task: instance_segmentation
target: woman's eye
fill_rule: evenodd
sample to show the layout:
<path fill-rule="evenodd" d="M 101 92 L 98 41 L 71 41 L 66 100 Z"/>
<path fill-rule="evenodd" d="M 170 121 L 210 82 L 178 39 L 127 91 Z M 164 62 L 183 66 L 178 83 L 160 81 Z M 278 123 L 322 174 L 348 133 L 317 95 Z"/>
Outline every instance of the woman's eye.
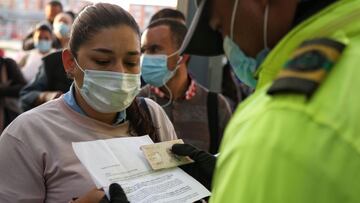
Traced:
<path fill-rule="evenodd" d="M 108 60 L 95 60 L 95 63 L 99 65 L 106 65 L 110 63 L 110 61 Z"/>
<path fill-rule="evenodd" d="M 138 65 L 138 63 L 136 62 L 125 62 L 125 64 L 129 67 L 134 67 Z"/>

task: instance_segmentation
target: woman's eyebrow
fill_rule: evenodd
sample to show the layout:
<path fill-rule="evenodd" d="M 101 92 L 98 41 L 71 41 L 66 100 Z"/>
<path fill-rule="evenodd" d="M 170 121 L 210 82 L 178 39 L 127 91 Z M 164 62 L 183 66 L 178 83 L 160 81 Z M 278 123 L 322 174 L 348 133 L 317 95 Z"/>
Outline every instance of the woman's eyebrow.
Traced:
<path fill-rule="evenodd" d="M 131 51 L 127 52 L 127 55 L 140 55 L 140 52 L 138 51 Z"/>
<path fill-rule="evenodd" d="M 104 48 L 95 48 L 91 50 L 94 51 L 107 54 L 114 54 L 114 52 L 112 50 Z"/>
<path fill-rule="evenodd" d="M 106 54 L 114 54 L 114 53 L 111 49 L 103 48 L 95 48 L 91 50 L 97 52 L 98 52 Z M 127 55 L 140 55 L 140 52 L 138 51 L 129 51 L 128 50 Z"/>

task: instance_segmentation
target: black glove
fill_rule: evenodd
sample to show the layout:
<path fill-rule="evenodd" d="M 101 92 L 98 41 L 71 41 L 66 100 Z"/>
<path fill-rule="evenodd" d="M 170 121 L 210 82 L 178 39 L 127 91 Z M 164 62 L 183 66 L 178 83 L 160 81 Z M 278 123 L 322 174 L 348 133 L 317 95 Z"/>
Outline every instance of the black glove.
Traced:
<path fill-rule="evenodd" d="M 191 145 L 187 144 L 174 144 L 172 147 L 171 151 L 176 155 L 183 156 L 188 156 L 195 161 L 192 163 L 187 165 L 181 166 L 179 167 L 183 169 L 183 170 L 193 177 L 206 187 L 206 188 L 210 190 L 211 188 L 211 184 L 214 171 L 216 163 L 216 157 L 204 151 L 198 149 Z"/>
<path fill-rule="evenodd" d="M 130 203 L 127 198 L 125 193 L 120 185 L 116 183 L 112 183 L 110 186 L 109 192 L 110 194 L 110 201 L 108 200 L 106 196 L 104 196 L 102 200 L 98 203 Z"/>

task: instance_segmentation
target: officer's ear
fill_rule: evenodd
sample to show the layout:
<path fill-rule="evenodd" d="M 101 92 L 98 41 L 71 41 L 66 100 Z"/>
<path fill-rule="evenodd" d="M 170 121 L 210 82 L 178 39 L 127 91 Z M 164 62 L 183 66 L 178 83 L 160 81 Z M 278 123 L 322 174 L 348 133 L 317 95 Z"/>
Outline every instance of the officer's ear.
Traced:
<path fill-rule="evenodd" d="M 73 55 L 69 49 L 64 49 L 62 53 L 62 58 L 64 69 L 68 76 L 72 78 L 73 78 L 75 69 L 76 69 L 76 65 L 74 60 L 74 56 Z"/>

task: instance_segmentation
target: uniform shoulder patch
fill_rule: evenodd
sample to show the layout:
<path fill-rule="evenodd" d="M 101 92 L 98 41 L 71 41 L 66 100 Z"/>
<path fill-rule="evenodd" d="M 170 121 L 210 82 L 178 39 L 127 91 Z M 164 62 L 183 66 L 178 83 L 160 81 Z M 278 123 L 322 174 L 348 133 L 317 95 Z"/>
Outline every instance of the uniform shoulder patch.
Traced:
<path fill-rule="evenodd" d="M 310 98 L 325 78 L 339 58 L 345 47 L 345 45 L 332 39 L 324 38 L 320 38 L 318 39 L 308 40 L 303 43 L 297 48 L 289 61 L 285 64 L 284 68 L 280 73 L 267 92 L 269 95 L 286 94 L 292 93 L 298 94 L 302 94 Z"/>

